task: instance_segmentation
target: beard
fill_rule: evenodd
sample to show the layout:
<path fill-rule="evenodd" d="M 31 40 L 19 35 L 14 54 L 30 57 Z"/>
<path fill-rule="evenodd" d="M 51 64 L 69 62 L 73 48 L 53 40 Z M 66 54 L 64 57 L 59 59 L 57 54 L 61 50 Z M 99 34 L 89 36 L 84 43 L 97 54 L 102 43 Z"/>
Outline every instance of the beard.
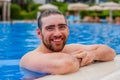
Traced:
<path fill-rule="evenodd" d="M 43 34 L 42 37 L 42 41 L 46 48 L 54 52 L 58 52 L 62 51 L 66 43 L 67 37 L 64 36 L 66 35 L 61 35 L 63 36 L 62 39 L 63 40 L 62 44 L 52 44 L 51 42 L 52 40 L 51 39 L 45 40 Z"/>

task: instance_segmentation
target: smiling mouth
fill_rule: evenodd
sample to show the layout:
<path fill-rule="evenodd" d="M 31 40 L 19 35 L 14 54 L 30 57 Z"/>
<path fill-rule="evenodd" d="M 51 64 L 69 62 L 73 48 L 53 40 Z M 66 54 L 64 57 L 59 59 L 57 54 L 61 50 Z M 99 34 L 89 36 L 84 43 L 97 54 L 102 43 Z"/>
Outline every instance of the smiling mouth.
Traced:
<path fill-rule="evenodd" d="M 60 39 L 52 39 L 52 43 L 55 44 L 62 44 L 63 40 L 63 38 L 58 38 Z"/>

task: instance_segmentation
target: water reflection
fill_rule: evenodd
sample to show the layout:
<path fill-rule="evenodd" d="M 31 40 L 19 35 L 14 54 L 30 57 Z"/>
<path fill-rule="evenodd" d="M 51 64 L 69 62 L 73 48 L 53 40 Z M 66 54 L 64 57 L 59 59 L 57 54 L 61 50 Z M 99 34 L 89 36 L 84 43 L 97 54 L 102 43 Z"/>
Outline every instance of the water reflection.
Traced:
<path fill-rule="evenodd" d="M 21 80 L 33 80 L 47 75 L 51 75 L 49 73 L 37 72 L 29 70 L 24 68 L 20 68 L 21 74 L 23 74 L 23 78 L 22 76 Z"/>

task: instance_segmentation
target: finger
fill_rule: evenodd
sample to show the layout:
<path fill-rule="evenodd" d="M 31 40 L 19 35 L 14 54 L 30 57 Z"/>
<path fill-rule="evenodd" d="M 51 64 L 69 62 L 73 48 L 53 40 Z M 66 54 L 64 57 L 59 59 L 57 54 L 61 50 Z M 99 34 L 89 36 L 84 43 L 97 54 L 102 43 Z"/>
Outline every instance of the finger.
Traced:
<path fill-rule="evenodd" d="M 88 63 L 83 66 L 86 66 L 92 64 L 92 62 L 88 62 Z"/>
<path fill-rule="evenodd" d="M 88 58 L 83 58 L 81 62 L 81 66 L 85 66 L 86 64 L 86 60 L 87 62 Z"/>
<path fill-rule="evenodd" d="M 86 62 L 85 66 L 90 64 L 93 63 L 92 60 L 90 60 Z"/>
<path fill-rule="evenodd" d="M 75 55 L 77 59 L 78 58 L 82 58 L 86 57 L 87 53 L 86 55 L 86 52 L 83 52 Z"/>
<path fill-rule="evenodd" d="M 88 65 L 92 63 L 92 59 L 88 57 L 84 57 L 86 58 L 82 59 L 81 63 L 81 67 L 82 66 Z"/>
<path fill-rule="evenodd" d="M 77 59 L 79 63 L 79 68 L 81 65 L 81 63 L 82 59 L 78 58 L 80 59 Z"/>

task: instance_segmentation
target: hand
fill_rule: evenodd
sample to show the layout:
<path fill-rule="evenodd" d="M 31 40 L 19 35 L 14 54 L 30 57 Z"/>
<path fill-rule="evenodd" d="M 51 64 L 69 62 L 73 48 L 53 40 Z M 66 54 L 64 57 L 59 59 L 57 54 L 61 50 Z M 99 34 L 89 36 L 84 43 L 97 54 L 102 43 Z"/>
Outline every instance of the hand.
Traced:
<path fill-rule="evenodd" d="M 72 52 L 74 53 L 70 53 L 71 55 L 77 59 L 79 63 L 79 67 L 82 67 L 80 66 L 81 64 L 82 58 L 77 58 L 78 55 L 84 51 L 82 50 L 78 50 L 76 51 Z"/>
<path fill-rule="evenodd" d="M 81 60 L 80 66 L 83 66 L 88 65 L 92 63 L 93 63 L 93 62 L 95 58 L 95 54 L 90 51 L 84 51 L 78 54 L 73 55 L 78 59 L 82 59 Z"/>

